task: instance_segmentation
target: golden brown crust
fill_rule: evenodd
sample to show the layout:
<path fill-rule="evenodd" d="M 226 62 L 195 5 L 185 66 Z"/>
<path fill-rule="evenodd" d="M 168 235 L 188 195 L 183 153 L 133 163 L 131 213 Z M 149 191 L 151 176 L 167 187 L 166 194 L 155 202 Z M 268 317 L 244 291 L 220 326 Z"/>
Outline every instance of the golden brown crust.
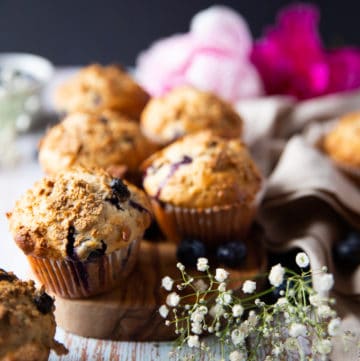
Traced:
<path fill-rule="evenodd" d="M 44 361 L 48 359 L 49 352 L 52 349 L 60 355 L 67 353 L 65 347 L 54 340 L 56 328 L 54 313 L 54 307 L 52 299 L 44 293 L 44 289 L 36 290 L 33 281 L 21 282 L 13 273 L 8 273 L 0 269 L 0 361 Z"/>
<path fill-rule="evenodd" d="M 106 172 L 98 169 L 90 171 L 83 168 L 77 168 L 70 171 L 60 173 L 53 177 L 45 177 L 34 185 L 16 204 L 13 212 L 9 215 L 10 229 L 18 246 L 27 254 L 43 257 L 58 258 L 66 258 L 84 260 L 93 252 L 97 253 L 102 252 L 108 253 L 126 246 L 133 240 L 140 240 L 145 230 L 151 222 L 150 204 L 145 194 L 134 186 L 113 178 Z M 124 194 L 116 192 L 116 183 L 120 187 Z"/>
<path fill-rule="evenodd" d="M 120 67 L 116 65 L 102 66 L 98 64 L 94 64 L 84 68 L 72 78 L 59 87 L 55 95 L 55 104 L 60 111 L 64 111 L 68 113 L 78 111 L 94 112 L 98 113 L 108 109 L 115 110 L 132 118 L 138 119 L 142 110 L 149 99 L 149 95 Z"/>
<path fill-rule="evenodd" d="M 323 144 L 323 148 L 330 156 L 333 159 L 340 164 L 360 169 L 360 112 L 348 114 L 342 117 L 332 130 L 324 137 Z"/>
<path fill-rule="evenodd" d="M 98 115 L 87 113 L 76 112 L 68 116 L 60 123 L 51 128 L 40 142 L 39 153 L 39 162 L 47 174 L 54 174 L 77 165 L 81 165 L 87 167 L 100 167 L 105 169 L 115 166 L 125 167 L 128 172 L 136 172 L 142 161 L 155 151 L 156 147 L 141 133 L 139 125 L 118 114 L 108 110 Z"/>
<path fill-rule="evenodd" d="M 261 177 L 257 168 L 244 145 L 237 139 L 226 140 L 207 131 L 186 136 L 151 156 L 144 164 L 146 168 L 146 174 L 144 180 L 144 188 L 149 195 L 163 202 L 178 206 L 190 208 L 205 208 L 217 206 L 230 205 L 236 203 L 252 203 L 259 191 L 261 184 Z"/>
<path fill-rule="evenodd" d="M 201 91 L 187 86 L 178 88 L 159 98 L 152 98 L 145 108 L 141 116 L 141 126 L 144 133 L 152 140 L 162 144 L 167 144 L 184 135 L 207 129 L 211 129 L 219 135 L 230 137 L 240 137 L 242 130 L 242 120 L 238 114 L 229 103 L 222 100 L 212 93 Z"/>

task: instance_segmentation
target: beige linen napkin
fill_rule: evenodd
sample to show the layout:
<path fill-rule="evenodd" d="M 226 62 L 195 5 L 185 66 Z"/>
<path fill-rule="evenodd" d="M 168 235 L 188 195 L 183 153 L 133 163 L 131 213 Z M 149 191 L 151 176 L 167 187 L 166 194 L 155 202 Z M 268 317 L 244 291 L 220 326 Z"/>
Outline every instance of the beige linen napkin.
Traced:
<path fill-rule="evenodd" d="M 360 189 L 338 170 L 329 159 L 315 148 L 301 136 L 294 136 L 287 144 L 277 166 L 269 178 L 266 192 L 259 219 L 265 228 L 268 239 L 268 247 L 274 250 L 281 251 L 295 247 L 303 249 L 309 256 L 312 269 L 316 270 L 325 265 L 335 277 L 334 296 L 337 301 L 337 310 L 344 319 L 343 327 L 358 332 L 360 328 L 360 266 L 349 272 L 343 267 L 334 263 L 332 255 L 332 246 L 343 237 L 346 221 L 356 227 L 360 227 Z M 351 353 L 345 353 L 338 341 L 331 360 L 356 360 L 358 350 L 353 347 Z M 319 278 L 314 274 L 313 283 L 315 289 L 319 289 Z"/>

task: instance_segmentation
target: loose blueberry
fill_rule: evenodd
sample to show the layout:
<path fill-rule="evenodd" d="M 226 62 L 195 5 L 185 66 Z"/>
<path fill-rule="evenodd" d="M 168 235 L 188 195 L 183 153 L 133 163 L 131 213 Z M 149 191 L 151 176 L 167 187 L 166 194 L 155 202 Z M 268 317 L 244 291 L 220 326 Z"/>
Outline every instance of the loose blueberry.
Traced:
<path fill-rule="evenodd" d="M 197 263 L 197 259 L 201 257 L 206 257 L 206 249 L 204 243 L 198 240 L 194 240 L 186 239 L 179 244 L 177 251 L 177 259 L 186 266 L 195 267 Z"/>
<path fill-rule="evenodd" d="M 360 233 L 355 231 L 350 231 L 346 236 L 344 240 L 334 246 L 333 252 L 335 261 L 339 266 L 352 269 L 356 267 L 360 264 Z"/>
<path fill-rule="evenodd" d="M 241 265 L 245 259 L 247 253 L 247 249 L 245 244 L 241 242 L 233 241 L 225 244 L 221 245 L 217 248 L 216 255 L 217 261 L 221 264 L 228 267 L 233 268 L 237 267 Z"/>
<path fill-rule="evenodd" d="M 50 313 L 52 311 L 54 302 L 54 299 L 50 297 L 47 293 L 43 292 L 42 294 L 35 296 L 34 301 L 34 302 L 36 306 L 39 311 L 40 312 L 45 315 L 46 314 Z"/>

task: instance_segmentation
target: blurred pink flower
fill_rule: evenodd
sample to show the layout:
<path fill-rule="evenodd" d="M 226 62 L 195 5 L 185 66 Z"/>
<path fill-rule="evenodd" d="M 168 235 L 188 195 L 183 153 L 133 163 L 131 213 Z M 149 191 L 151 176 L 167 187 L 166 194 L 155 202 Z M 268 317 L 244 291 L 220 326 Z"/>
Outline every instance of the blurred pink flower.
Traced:
<path fill-rule="evenodd" d="M 360 56 L 359 51 L 352 49 L 341 49 L 334 52 L 327 52 L 323 46 L 318 32 L 319 14 L 318 10 L 315 6 L 308 4 L 296 4 L 286 8 L 279 13 L 276 24 L 266 30 L 264 36 L 255 43 L 251 57 L 263 80 L 267 94 L 289 94 L 301 99 L 309 98 L 330 93 L 353 89 L 360 86 Z"/>
<path fill-rule="evenodd" d="M 192 85 L 201 89 L 211 91 L 228 100 L 234 102 L 241 98 L 262 95 L 262 83 L 256 69 L 249 59 L 252 47 L 252 38 L 246 22 L 239 14 L 224 6 L 213 6 L 195 15 L 191 22 L 190 31 L 185 34 L 176 35 L 158 41 L 147 50 L 139 55 L 136 65 L 136 75 L 141 84 L 154 96 L 159 96 L 180 85 Z"/>

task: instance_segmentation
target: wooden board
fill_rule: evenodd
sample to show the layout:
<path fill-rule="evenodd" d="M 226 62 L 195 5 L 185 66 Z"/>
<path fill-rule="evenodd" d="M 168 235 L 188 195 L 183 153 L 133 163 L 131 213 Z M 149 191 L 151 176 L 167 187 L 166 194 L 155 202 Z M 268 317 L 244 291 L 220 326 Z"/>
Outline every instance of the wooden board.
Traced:
<path fill-rule="evenodd" d="M 158 313 L 159 306 L 164 303 L 166 292 L 160 288 L 161 280 L 164 276 L 168 275 L 174 278 L 178 278 L 179 274 L 176 268 L 176 246 L 171 243 L 154 243 L 143 241 L 141 245 L 139 258 L 134 270 L 127 280 L 118 288 L 108 293 L 87 299 L 75 300 L 56 298 L 56 319 L 59 326 L 69 332 L 86 337 L 114 340 L 149 341 L 162 341 L 174 338 L 173 331 L 164 325 L 164 321 Z M 264 271 L 266 266 L 266 259 L 262 241 L 254 241 L 249 244 L 247 260 L 242 268 L 231 271 L 232 288 L 238 288 L 244 279 L 252 278 L 260 272 Z"/>

